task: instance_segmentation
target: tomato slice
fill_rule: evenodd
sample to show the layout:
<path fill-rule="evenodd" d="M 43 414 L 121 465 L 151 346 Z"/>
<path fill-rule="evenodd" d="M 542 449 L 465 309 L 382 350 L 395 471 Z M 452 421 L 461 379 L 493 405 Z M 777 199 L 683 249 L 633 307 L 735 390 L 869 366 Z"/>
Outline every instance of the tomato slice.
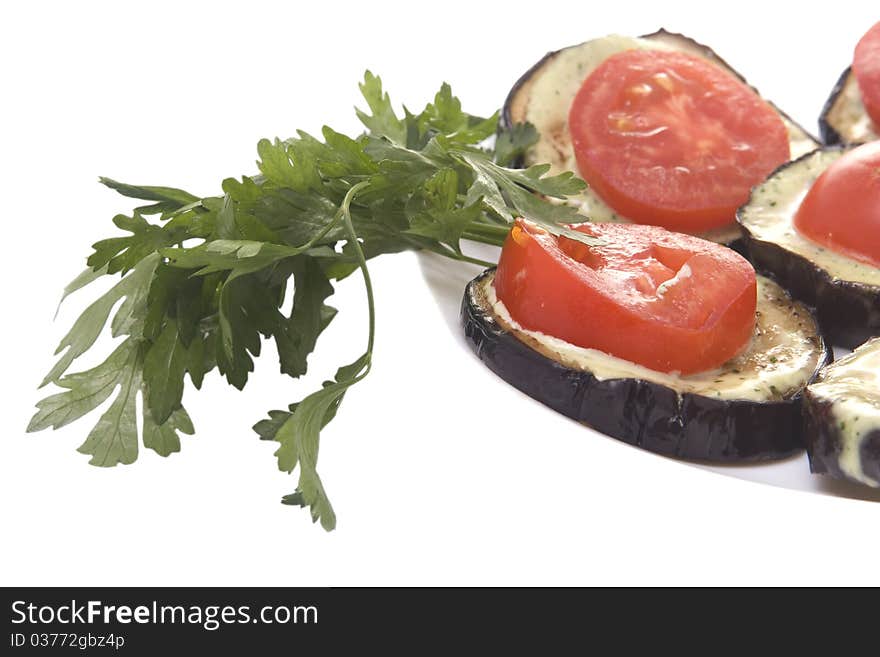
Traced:
<path fill-rule="evenodd" d="M 880 268 L 880 141 L 869 143 L 856 148 L 842 156 L 829 166 L 812 185 L 794 216 L 795 229 L 809 239 L 832 250 Z"/>
<path fill-rule="evenodd" d="M 787 131 L 778 113 L 745 84 L 709 61 L 682 53 L 651 50 L 630 50 L 609 57 L 586 78 L 570 109 L 569 126 L 580 173 L 606 203 L 621 215 L 636 222 L 689 232 L 698 232 L 732 223 L 737 208 L 748 200 L 750 189 L 791 156 Z"/>
<path fill-rule="evenodd" d="M 878 22 L 864 35 L 858 43 L 855 50 L 852 69 L 857 82 L 865 109 L 872 120 L 876 125 L 880 126 L 880 22 Z"/>
<path fill-rule="evenodd" d="M 602 240 L 596 247 L 566 238 L 558 238 L 531 223 L 519 219 L 504 244 L 495 277 L 495 291 L 512 316 L 524 328 L 545 333 L 581 347 L 596 349 L 658 371 L 689 373 L 713 369 L 738 354 L 749 341 L 754 329 L 757 292 L 754 269 L 747 261 L 729 248 L 691 236 L 670 232 L 660 227 L 630 224 L 585 224 L 571 227 Z"/>

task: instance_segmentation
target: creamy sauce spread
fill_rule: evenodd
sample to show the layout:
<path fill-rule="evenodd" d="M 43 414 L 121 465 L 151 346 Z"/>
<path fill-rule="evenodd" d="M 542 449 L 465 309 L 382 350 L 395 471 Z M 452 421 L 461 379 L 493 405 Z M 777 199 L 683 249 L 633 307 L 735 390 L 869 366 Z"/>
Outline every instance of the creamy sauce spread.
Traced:
<path fill-rule="evenodd" d="M 880 269 L 871 265 L 832 251 L 802 236 L 794 227 L 794 214 L 811 186 L 822 172 L 844 153 L 840 149 L 815 152 L 802 160 L 789 166 L 773 175 L 764 183 L 754 189 L 750 201 L 741 212 L 741 223 L 757 240 L 775 243 L 787 250 L 803 257 L 814 263 L 835 279 L 871 285 L 880 286 Z"/>
<path fill-rule="evenodd" d="M 880 482 L 866 475 L 863 470 L 860 454 L 860 447 L 863 440 L 872 430 L 880 430 L 880 338 L 875 338 L 822 370 L 816 382 L 809 387 L 810 396 L 831 404 L 831 415 L 841 442 L 841 451 L 838 458 L 838 463 L 842 471 L 851 478 L 871 486 L 880 487 Z"/>
<path fill-rule="evenodd" d="M 514 121 L 530 121 L 537 129 L 542 139 L 527 153 L 526 164 L 549 163 L 553 174 L 578 170 L 567 122 L 571 105 L 584 80 L 607 58 L 620 52 L 633 49 L 686 50 L 692 54 L 705 55 L 691 48 L 682 48 L 671 45 L 671 40 L 656 40 L 612 35 L 561 50 L 533 74 L 530 82 L 523 90 L 524 100 L 514 103 Z M 577 206 L 579 212 L 596 222 L 631 222 L 627 218 L 617 214 L 589 188 L 579 195 L 568 199 L 567 203 Z M 788 132 L 792 159 L 816 149 L 816 142 L 784 115 L 782 119 Z M 729 242 L 740 236 L 737 225 L 733 224 L 699 235 L 716 242 Z M 722 64 L 715 58 L 714 63 Z"/>
<path fill-rule="evenodd" d="M 489 310 L 500 326 L 540 353 L 570 368 L 588 371 L 600 380 L 627 378 L 637 378 L 669 387 L 681 393 L 691 393 L 718 399 L 735 399 L 761 401 L 785 399 L 794 395 L 809 382 L 817 368 L 822 354 L 814 320 L 806 308 L 790 299 L 778 284 L 758 276 L 758 309 L 755 333 L 745 352 L 718 369 L 685 376 L 657 371 L 594 349 L 583 348 L 546 334 L 526 329 L 513 319 L 502 301 L 497 298 L 493 284 L 494 276 L 487 276 L 477 289 L 475 301 L 484 309 Z"/>
<path fill-rule="evenodd" d="M 874 125 L 867 113 L 861 99 L 861 94 L 855 77 L 851 72 L 847 77 L 842 89 L 827 115 L 826 120 L 840 135 L 845 143 L 854 143 L 872 141 L 880 138 Z"/>

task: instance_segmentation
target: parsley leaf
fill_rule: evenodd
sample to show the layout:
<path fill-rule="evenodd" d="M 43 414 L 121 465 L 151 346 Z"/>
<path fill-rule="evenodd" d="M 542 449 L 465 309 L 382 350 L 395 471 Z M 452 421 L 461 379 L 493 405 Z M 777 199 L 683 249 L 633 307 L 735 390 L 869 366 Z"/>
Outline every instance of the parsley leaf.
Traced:
<path fill-rule="evenodd" d="M 121 343 L 104 362 L 93 368 L 83 372 L 66 375 L 57 381 L 57 385 L 67 391 L 49 396 L 37 404 L 38 410 L 28 425 L 27 432 L 39 431 L 49 427 L 60 428 L 78 419 L 93 410 L 110 397 L 114 390 L 130 367 L 135 345 L 134 341 L 128 339 Z"/>
<path fill-rule="evenodd" d="M 141 214 L 153 214 L 170 212 L 199 201 L 198 197 L 179 189 L 167 187 L 145 186 L 138 186 L 121 183 L 106 177 L 100 177 L 98 181 L 124 196 L 141 200 L 156 201 L 153 205 L 139 207 L 134 210 Z"/>
<path fill-rule="evenodd" d="M 144 447 L 166 456 L 181 450 L 180 435 L 195 432 L 184 406 L 187 373 L 196 390 L 214 368 L 234 387 L 244 388 L 265 340 L 275 341 L 281 372 L 295 378 L 305 374 L 321 334 L 338 312 L 328 304 L 336 282 L 360 270 L 368 303 L 369 319 L 366 350 L 319 389 L 254 425 L 260 439 L 277 441 L 277 466 L 288 473 L 298 469 L 297 491 L 282 498 L 284 503 L 308 507 L 313 519 L 329 531 L 337 519 L 317 469 L 321 432 L 336 414 L 346 393 L 370 372 L 376 328 L 369 259 L 406 250 L 429 250 L 454 260 L 491 265 L 462 253 L 462 239 L 501 246 L 515 217 L 523 215 L 554 233 L 589 243 L 593 238 L 569 230 L 565 224 L 585 219 L 559 200 L 580 192 L 585 184 L 569 173 L 551 176 L 546 164 L 522 170 L 509 168 L 538 137 L 532 125 L 514 125 L 498 132 L 498 112 L 488 117 L 467 113 L 446 83 L 420 113 L 397 112 L 379 77 L 367 72 L 360 87 L 367 108 L 355 111 L 367 132 L 352 138 L 325 126 L 319 138 L 301 131 L 288 139 L 262 139 L 257 145 L 257 175 L 223 179 L 218 195 L 201 198 L 175 187 L 132 185 L 101 177 L 103 185 L 144 204 L 112 219 L 120 233 L 95 243 L 86 270 L 65 288 L 63 298 L 107 274 L 121 279 L 85 310 L 59 344 L 60 358 L 44 380 L 62 389 L 39 402 L 28 431 L 61 427 L 88 414 L 116 394 L 80 448 L 98 466 L 132 463 L 138 455 L 137 395 L 143 395 L 140 438 Z M 72 363 L 94 345 L 115 308 L 109 332 L 122 340 L 102 363 L 83 372 L 67 373 Z M 289 312 L 282 307 L 292 284 L 294 301 Z"/>
<path fill-rule="evenodd" d="M 42 387 L 51 382 L 56 382 L 67 370 L 76 358 L 82 355 L 93 345 L 106 323 L 113 308 L 121 299 L 136 298 L 144 291 L 148 280 L 155 268 L 158 259 L 154 254 L 140 261 L 135 270 L 89 306 L 76 321 L 70 330 L 61 341 L 55 353 L 65 352 L 39 385 Z M 132 320 L 133 310 L 132 304 L 123 304 L 113 321 L 114 327 L 123 326 Z"/>
<path fill-rule="evenodd" d="M 56 311 L 56 318 L 57 313 L 66 298 L 70 295 L 97 280 L 102 276 L 107 274 L 107 267 L 95 268 L 88 267 L 67 285 L 64 289 Z"/>
<path fill-rule="evenodd" d="M 92 430 L 83 444 L 78 448 L 79 452 L 92 456 L 90 464 L 106 467 L 122 464 L 130 464 L 136 460 L 138 451 L 138 437 L 136 411 L 136 399 L 141 383 L 141 374 L 140 351 L 136 345 L 132 345 L 124 366 L 119 373 L 120 390 L 117 396 Z"/>
<path fill-rule="evenodd" d="M 195 430 L 187 412 L 181 407 L 177 407 L 162 424 L 157 424 L 151 411 L 146 411 L 143 415 L 143 443 L 145 448 L 152 449 L 161 456 L 167 456 L 172 453 L 180 451 L 180 439 L 178 433 L 193 435 Z"/>
<path fill-rule="evenodd" d="M 279 355 L 282 373 L 295 377 L 301 376 L 307 372 L 307 359 L 314 349 L 320 335 L 336 315 L 337 310 L 323 302 L 334 293 L 333 287 L 317 260 L 309 257 L 294 258 L 292 266 L 295 287 L 292 312 L 289 318 L 283 318 L 283 324 L 275 334 L 275 340 Z"/>
<path fill-rule="evenodd" d="M 301 470 L 297 490 L 285 498 L 285 503 L 310 507 L 314 522 L 320 520 L 325 530 L 335 529 L 336 517 L 317 471 L 318 448 L 320 432 L 335 415 L 345 393 L 350 387 L 364 378 L 369 371 L 369 354 L 364 354 L 354 362 L 339 369 L 334 380 L 326 382 L 322 389 L 310 395 L 297 404 L 292 414 L 278 429 L 273 439 L 282 444 L 275 453 L 281 471 L 291 472 L 298 465 Z"/>
<path fill-rule="evenodd" d="M 537 142 L 539 138 L 538 132 L 531 123 L 519 123 L 499 132 L 495 145 L 495 163 L 505 167 L 514 165 L 523 158 L 527 150 Z"/>
<path fill-rule="evenodd" d="M 359 86 L 361 92 L 370 109 L 371 115 L 356 108 L 356 115 L 372 135 L 385 138 L 396 144 L 405 145 L 406 141 L 407 129 L 405 123 L 397 117 L 392 107 L 389 95 L 383 92 L 381 79 L 367 70 L 364 80 Z"/>
<path fill-rule="evenodd" d="M 163 424 L 180 404 L 182 399 L 186 366 L 186 351 L 179 339 L 176 321 L 169 319 L 156 340 L 148 351 L 143 363 L 143 371 L 145 402 L 148 406 L 151 420 L 158 425 Z"/>

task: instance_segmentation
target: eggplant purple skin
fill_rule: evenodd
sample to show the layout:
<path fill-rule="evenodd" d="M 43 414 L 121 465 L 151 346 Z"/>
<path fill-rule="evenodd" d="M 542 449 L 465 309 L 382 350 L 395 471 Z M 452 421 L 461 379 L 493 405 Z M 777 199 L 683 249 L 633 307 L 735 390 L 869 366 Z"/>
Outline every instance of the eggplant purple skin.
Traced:
<path fill-rule="evenodd" d="M 804 434 L 811 472 L 815 474 L 822 474 L 838 479 L 844 479 L 863 483 L 850 477 L 840 468 L 839 459 L 843 449 L 843 440 L 838 424 L 832 413 L 832 403 L 813 395 L 807 390 L 803 407 Z M 863 438 L 860 445 L 859 454 L 862 470 L 870 478 L 880 481 L 880 430 L 873 430 Z"/>
<path fill-rule="evenodd" d="M 771 277 L 784 288 L 796 299 L 814 308 L 825 339 L 833 344 L 852 349 L 874 336 L 880 335 L 880 287 L 833 279 L 828 273 L 800 255 L 793 253 L 774 243 L 754 239 L 746 229 L 744 239 L 749 259 L 758 271 Z"/>
<path fill-rule="evenodd" d="M 839 466 L 839 459 L 842 449 L 842 443 L 839 431 L 831 415 L 831 404 L 817 399 L 806 393 L 803 408 L 804 433 L 811 472 L 815 474 L 824 474 L 839 479 L 847 479 L 846 475 Z"/>
<path fill-rule="evenodd" d="M 860 459 L 862 463 L 862 468 L 864 473 L 876 481 L 880 481 L 880 430 L 873 430 L 864 439 L 860 447 Z"/>
<path fill-rule="evenodd" d="M 545 405 L 604 434 L 653 452 L 684 459 L 725 463 L 759 462 L 785 458 L 804 450 L 801 413 L 802 394 L 781 401 L 722 400 L 689 393 L 680 394 L 668 387 L 640 379 L 598 379 L 587 371 L 571 369 L 537 352 L 500 326 L 491 315 L 474 303 L 474 289 L 495 270 L 488 270 L 467 285 L 461 308 L 461 321 L 467 341 L 478 358 L 506 382 Z M 831 353 L 820 339 L 823 355 L 816 369 L 830 362 Z"/>
<path fill-rule="evenodd" d="M 828 116 L 832 110 L 840 94 L 843 90 L 851 73 L 851 67 L 847 67 L 838 78 L 822 109 L 819 119 L 819 128 L 821 140 L 825 145 L 832 146 L 842 144 L 844 141 L 842 137 L 832 125 L 828 122 Z"/>

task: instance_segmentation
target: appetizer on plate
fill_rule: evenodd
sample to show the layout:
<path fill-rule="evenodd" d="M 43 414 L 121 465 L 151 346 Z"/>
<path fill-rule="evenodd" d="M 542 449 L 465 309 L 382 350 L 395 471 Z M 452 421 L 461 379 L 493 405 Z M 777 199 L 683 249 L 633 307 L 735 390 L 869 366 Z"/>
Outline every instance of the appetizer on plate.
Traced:
<path fill-rule="evenodd" d="M 735 221 L 735 209 L 748 199 L 749 190 L 778 166 L 819 146 L 817 141 L 780 110 L 765 100 L 711 50 L 687 37 L 662 31 L 643 37 L 607 36 L 548 54 L 520 78 L 507 98 L 501 118 L 508 125 L 529 121 L 536 127 L 541 138 L 526 153 L 522 164 L 549 163 L 553 172 L 577 171 L 590 187 L 567 203 L 575 204 L 591 221 L 652 224 L 697 235 L 722 243 L 736 242 L 740 233 Z"/>
<path fill-rule="evenodd" d="M 850 480 L 873 487 L 880 487 L 880 384 L 880 339 L 873 339 L 821 371 L 817 380 L 806 389 L 804 405 L 805 431 L 812 472 Z"/>
<path fill-rule="evenodd" d="M 738 220 L 744 232 L 748 252 L 757 269 L 772 276 L 796 297 L 814 307 L 826 336 L 832 344 L 853 348 L 872 336 L 880 334 L 880 180 L 880 141 L 853 148 L 831 147 L 816 151 L 780 168 L 764 183 L 755 188 L 748 203 L 738 211 Z"/>
<path fill-rule="evenodd" d="M 112 220 L 122 232 L 94 243 L 85 271 L 65 288 L 64 297 L 104 277 L 118 277 L 116 284 L 89 305 L 61 341 L 56 362 L 42 382 L 61 389 L 39 401 L 28 431 L 63 427 L 113 399 L 79 449 L 99 467 L 133 463 L 142 447 L 168 457 L 194 429 L 184 405 L 187 376 L 197 390 L 212 371 L 238 389 L 245 387 L 265 340 L 274 340 L 281 373 L 297 378 L 309 371 L 311 354 L 337 311 L 327 303 L 338 281 L 360 271 L 368 314 L 364 352 L 313 391 L 253 426 L 261 439 L 279 443 L 275 453 L 279 470 L 298 473 L 297 487 L 281 501 L 304 508 L 329 531 L 337 518 L 317 469 L 321 434 L 353 387 L 370 373 L 377 324 L 368 261 L 380 255 L 415 249 L 490 268 L 467 286 L 461 312 L 465 333 L 479 357 L 502 378 L 545 404 L 606 434 L 659 453 L 715 461 L 761 461 L 788 456 L 804 447 L 803 390 L 831 358 L 811 312 L 802 301 L 816 302 L 834 340 L 855 342 L 880 326 L 880 232 L 869 206 L 880 202 L 880 154 L 873 150 L 815 152 L 815 139 L 762 97 L 710 50 L 680 35 L 662 31 L 642 38 L 610 36 L 549 54 L 517 82 L 501 113 L 509 129 L 498 134 L 499 113 L 487 118 L 465 113 L 445 82 L 421 113 L 398 116 L 378 77 L 366 72 L 361 89 L 368 110 L 356 110 L 366 132 L 351 138 L 325 126 L 320 139 L 300 131 L 295 138 L 259 141 L 259 174 L 225 179 L 215 194 L 201 198 L 175 187 L 133 185 L 102 178 L 104 184 L 140 205 Z M 758 262 L 778 280 L 758 276 L 749 261 L 721 244 L 737 242 L 742 230 L 733 217 L 754 186 L 776 169 L 738 216 Z M 73 372 L 71 366 L 94 345 L 107 324 L 119 346 L 97 366 Z M 497 268 L 462 251 L 462 240 L 503 247 Z M 873 479 L 873 440 L 859 443 L 862 474 Z M 814 469 L 837 467 L 852 476 L 847 455 L 835 466 L 813 447 Z M 840 230 L 827 217 L 848 214 L 852 228 Z M 796 236 L 775 242 L 768 233 Z M 795 291 L 800 300 L 791 299 L 780 283 Z M 835 397 L 834 418 L 844 411 Z"/>
<path fill-rule="evenodd" d="M 830 356 L 809 309 L 790 299 L 780 285 L 758 276 L 748 262 L 732 250 L 712 242 L 650 226 L 615 224 L 587 224 L 571 227 L 595 239 L 592 245 L 553 235 L 528 221 L 519 220 L 504 245 L 497 269 L 487 271 L 469 284 L 463 298 L 462 321 L 466 337 L 479 358 L 503 379 L 539 401 L 606 434 L 652 451 L 684 458 L 720 461 L 757 461 L 785 457 L 803 448 L 800 409 L 802 391 Z"/>
<path fill-rule="evenodd" d="M 880 21 L 861 38 L 855 49 L 852 65 L 843 71 L 824 106 L 819 120 L 820 132 L 823 142 L 828 145 L 858 143 L 880 139 Z"/>

